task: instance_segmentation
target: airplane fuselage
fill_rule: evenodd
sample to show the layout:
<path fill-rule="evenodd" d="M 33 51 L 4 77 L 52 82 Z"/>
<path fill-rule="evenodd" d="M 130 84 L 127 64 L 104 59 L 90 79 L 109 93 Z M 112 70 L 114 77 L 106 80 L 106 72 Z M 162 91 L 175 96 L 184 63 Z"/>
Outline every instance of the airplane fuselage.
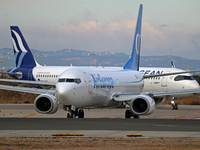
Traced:
<path fill-rule="evenodd" d="M 152 91 L 168 91 L 179 90 L 194 89 L 198 89 L 199 85 L 195 79 L 190 75 L 192 74 L 187 73 L 187 74 L 158 77 L 148 78 L 144 79 L 144 85 L 142 90 L 143 92 Z M 123 68 L 119 67 L 77 67 L 71 66 L 73 67 L 65 66 L 38 66 L 40 67 L 35 67 L 31 70 L 30 68 L 26 71 L 19 69 L 15 69 L 14 73 L 15 72 L 23 72 L 22 77 L 22 79 L 39 81 L 48 82 L 54 82 L 56 83 L 60 77 L 60 75 L 64 72 L 66 72 L 71 69 L 74 68 L 85 70 L 92 70 L 97 71 L 101 70 L 101 72 L 105 72 L 108 70 L 113 70 L 113 72 L 117 71 L 122 72 Z M 185 70 L 175 68 L 171 68 L 151 67 L 140 67 L 139 70 L 143 75 L 149 75 L 160 74 L 178 72 L 182 72 Z M 93 78 L 98 78 L 97 73 L 93 76 Z M 88 75 L 91 79 L 92 80 L 92 76 Z M 188 96 L 185 94 L 183 94 L 183 96 Z M 130 78 L 128 75 L 126 78 Z"/>
<path fill-rule="evenodd" d="M 146 78 L 144 81 L 144 86 L 143 90 L 144 92 L 151 91 L 170 91 L 179 90 L 194 89 L 198 89 L 199 87 L 199 85 L 197 81 L 193 78 L 191 74 L 187 73 L 188 74 L 183 74 L 166 76 L 160 77 Z M 140 72 L 144 75 L 160 74 L 178 72 L 182 72 L 185 71 L 180 69 L 174 68 L 159 68 L 153 67 L 155 68 L 145 67 L 141 67 L 140 70 Z"/>
<path fill-rule="evenodd" d="M 110 69 L 100 68 L 90 67 L 92 68 L 86 68 L 82 69 L 78 68 L 72 68 L 65 71 L 60 75 L 58 81 L 56 85 L 57 90 L 56 95 L 60 102 L 64 105 L 73 105 L 77 107 L 106 107 L 114 105 L 115 107 L 122 104 L 112 101 L 112 95 L 115 93 L 124 93 L 141 92 L 143 88 L 144 84 L 143 80 L 143 76 L 140 72 L 131 70 L 124 71 L 115 69 L 117 70 L 110 71 Z"/>
<path fill-rule="evenodd" d="M 128 93 L 135 92 L 139 92 L 137 89 L 141 90 L 143 92 L 153 92 L 155 91 L 160 92 L 182 90 L 194 89 L 198 89 L 199 85 L 189 73 L 185 74 L 174 75 L 159 77 L 147 78 L 143 80 L 144 84 L 138 85 L 134 84 L 135 88 L 130 84 L 136 79 L 132 77 L 126 72 L 122 72 L 123 68 L 119 67 L 79 67 L 57 66 L 40 66 L 38 67 L 34 67 L 32 71 L 29 71 L 29 74 L 24 76 L 30 77 L 34 80 L 38 81 L 59 83 L 63 89 L 68 90 L 71 86 L 75 88 L 71 90 L 75 93 L 71 96 L 75 99 L 82 99 L 81 103 L 82 102 L 88 106 L 97 106 L 101 107 L 109 105 L 119 105 L 119 103 L 114 102 L 110 101 L 110 98 L 114 92 L 122 92 Z M 143 75 L 150 75 L 168 73 L 178 72 L 182 72 L 185 70 L 174 68 L 148 67 L 140 67 L 139 70 Z M 83 71 L 81 72 L 75 72 L 78 74 L 84 74 L 81 84 L 70 84 L 70 86 L 68 84 L 64 83 L 60 84 L 60 79 L 63 78 L 67 78 L 71 74 L 69 70 L 77 70 L 75 69 Z M 164 101 L 164 97 L 159 99 L 154 99 L 157 105 L 158 104 Z M 176 97 L 183 97 L 193 95 L 184 93 Z M 62 95 L 59 99 L 62 103 L 68 105 L 62 99 L 63 94 L 59 94 Z M 112 70 L 112 76 L 107 72 Z M 84 105 L 79 102 L 75 105 Z M 121 84 L 122 81 L 124 81 L 124 85 Z M 69 97 L 70 93 L 66 96 Z M 30 72 L 32 72 L 32 75 L 30 75 Z M 85 92 L 88 95 L 84 95 Z M 96 99 L 95 101 L 91 99 Z M 123 76 L 119 74 L 123 74 Z M 77 92 L 80 94 L 76 94 Z"/>

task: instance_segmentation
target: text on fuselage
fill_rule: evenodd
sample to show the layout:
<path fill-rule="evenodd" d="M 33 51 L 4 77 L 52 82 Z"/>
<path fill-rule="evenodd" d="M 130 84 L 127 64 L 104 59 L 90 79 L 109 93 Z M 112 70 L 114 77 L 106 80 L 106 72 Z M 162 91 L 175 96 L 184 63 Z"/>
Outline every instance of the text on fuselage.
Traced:
<path fill-rule="evenodd" d="M 144 75 L 149 75 L 162 74 L 164 72 L 162 71 L 156 70 L 158 71 L 154 70 L 140 70 L 140 72 Z"/>
<path fill-rule="evenodd" d="M 114 82 L 112 77 L 102 77 L 98 74 L 91 74 L 92 77 L 94 82 L 94 88 L 105 88 L 109 89 L 114 88 Z"/>

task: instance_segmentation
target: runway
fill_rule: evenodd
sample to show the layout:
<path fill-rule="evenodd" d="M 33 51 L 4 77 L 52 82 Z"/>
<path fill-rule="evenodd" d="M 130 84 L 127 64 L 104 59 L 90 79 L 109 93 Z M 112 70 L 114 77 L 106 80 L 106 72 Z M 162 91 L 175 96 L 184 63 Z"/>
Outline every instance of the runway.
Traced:
<path fill-rule="evenodd" d="M 0 118 L 1 126 L 0 125 L 0 130 L 111 130 L 132 131 L 134 130 L 139 131 L 174 131 L 195 132 L 199 132 L 200 130 L 200 120 L 185 120 L 177 119 L 179 120 L 171 119 L 100 119 L 96 118 L 92 119 L 74 119 L 52 118 L 19 118 Z"/>
<path fill-rule="evenodd" d="M 200 111 L 199 106 L 179 106 L 180 110 L 174 111 L 170 110 L 168 106 L 160 106 L 152 115 L 148 116 L 144 116 L 139 119 L 124 119 L 123 117 L 125 109 L 103 109 L 85 110 L 86 118 L 82 119 L 69 119 L 65 118 L 66 113 L 61 108 L 55 115 L 43 115 L 36 113 L 31 105 L 1 105 L 0 108 L 1 113 L 0 116 L 0 137 L 25 136 L 50 136 L 56 133 L 76 133 L 83 134 L 86 136 L 116 136 L 120 136 L 124 137 L 128 134 L 139 134 L 150 137 L 152 136 L 163 137 L 200 137 Z M 11 116 L 9 116 L 9 112 L 13 112 Z M 3 115 L 4 112 L 7 116 Z"/>
<path fill-rule="evenodd" d="M 33 104 L 0 104 L 0 118 L 66 118 L 67 114 L 67 112 L 63 110 L 61 104 L 59 107 L 58 111 L 54 114 L 41 114 L 35 111 Z M 170 105 L 158 105 L 155 110 L 151 115 L 148 115 L 140 116 L 140 118 L 145 119 L 195 119 L 200 119 L 200 106 L 189 106 L 179 105 L 179 110 L 171 110 Z M 84 109 L 85 114 L 85 118 L 124 118 L 126 108 L 124 109 Z"/>

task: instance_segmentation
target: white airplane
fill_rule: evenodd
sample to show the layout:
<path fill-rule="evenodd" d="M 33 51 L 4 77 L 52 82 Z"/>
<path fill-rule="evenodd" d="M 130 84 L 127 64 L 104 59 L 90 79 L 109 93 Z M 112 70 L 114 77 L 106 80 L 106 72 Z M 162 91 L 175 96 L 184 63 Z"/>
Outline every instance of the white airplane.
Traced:
<path fill-rule="evenodd" d="M 149 92 L 149 91 L 153 92 L 155 91 L 160 92 L 181 90 L 198 89 L 199 89 L 199 85 L 198 83 L 189 72 L 184 74 L 172 75 L 168 76 L 158 77 L 146 78 L 144 81 L 144 85 L 143 92 Z M 170 68 L 142 67 L 140 70 L 140 71 L 143 75 L 162 74 L 177 72 L 184 72 L 184 70 L 175 68 Z M 184 97 L 193 95 L 193 93 L 181 93 L 183 94 L 175 95 L 168 95 L 164 97 L 154 98 L 155 103 L 158 104 L 162 103 L 165 99 L 169 99 L 173 101 L 171 101 L 171 106 L 172 110 L 176 110 L 178 109 L 178 105 L 175 102 L 175 100 L 179 97 Z"/>
<path fill-rule="evenodd" d="M 196 82 L 188 72 L 181 70 L 170 70 L 154 68 L 147 68 L 139 71 L 139 59 L 141 39 L 142 9 L 144 7 L 140 4 L 140 8 L 136 28 L 133 47 L 131 56 L 126 64 L 123 68 L 109 67 L 104 68 L 102 67 L 88 67 L 44 66 L 40 66 L 35 60 L 29 48 L 18 27 L 11 27 L 11 33 L 12 35 L 14 52 L 16 60 L 16 68 L 9 70 L 8 74 L 20 80 L 11 80 L 1 79 L 0 81 L 11 82 L 15 82 L 20 84 L 20 86 L 16 86 L 0 85 L 0 89 L 40 94 L 35 100 L 34 103 L 35 110 L 40 113 L 47 114 L 51 114 L 57 111 L 59 103 L 63 105 L 64 110 L 70 111 L 67 116 L 69 118 L 74 118 L 77 116 L 80 118 L 84 118 L 84 113 L 83 108 L 91 108 L 118 107 L 126 103 L 130 105 L 130 109 L 126 110 L 125 118 L 129 118 L 132 116 L 137 119 L 141 115 L 151 114 L 155 109 L 155 102 L 158 103 L 165 98 L 196 94 L 200 92 L 198 83 Z M 30 84 L 38 88 L 21 87 L 23 85 Z M 192 80 L 184 79 L 177 79 L 175 78 L 190 77 Z M 172 86 L 168 86 L 170 82 L 178 87 Z M 147 85 L 143 85 L 145 81 Z M 54 87 L 53 90 L 49 88 Z"/>

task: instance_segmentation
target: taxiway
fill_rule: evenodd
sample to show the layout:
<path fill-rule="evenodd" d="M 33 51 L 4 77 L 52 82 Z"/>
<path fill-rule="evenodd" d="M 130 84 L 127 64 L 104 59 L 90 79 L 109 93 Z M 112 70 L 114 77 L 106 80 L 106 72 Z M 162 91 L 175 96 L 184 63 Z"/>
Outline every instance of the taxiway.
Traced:
<path fill-rule="evenodd" d="M 142 116 L 141 119 L 124 119 L 124 115 L 125 109 L 97 109 L 85 110 L 85 119 L 66 119 L 66 112 L 60 107 L 57 113 L 52 115 L 46 115 L 37 113 L 33 108 L 33 105 L 0 105 L 0 137 L 27 136 L 50 136 L 57 133 L 62 134 L 70 133 L 77 134 L 83 134 L 86 136 L 105 136 L 109 137 L 116 136 L 125 136 L 128 134 L 139 134 L 150 137 L 152 136 L 163 137 L 200 137 L 200 106 L 179 106 L 179 110 L 176 111 L 170 110 L 170 106 L 166 105 L 158 106 L 154 113 L 149 116 Z"/>

